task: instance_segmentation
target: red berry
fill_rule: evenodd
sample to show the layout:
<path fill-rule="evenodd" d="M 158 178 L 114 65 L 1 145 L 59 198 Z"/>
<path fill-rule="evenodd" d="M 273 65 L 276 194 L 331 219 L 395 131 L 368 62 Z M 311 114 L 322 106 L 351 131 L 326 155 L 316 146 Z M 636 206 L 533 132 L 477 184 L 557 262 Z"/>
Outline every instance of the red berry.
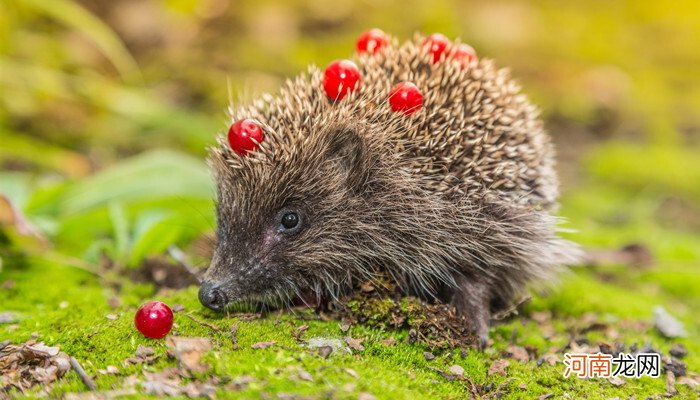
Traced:
<path fill-rule="evenodd" d="M 254 151 L 257 149 L 264 139 L 264 134 L 259 124 L 250 119 L 241 119 L 232 124 L 228 132 L 228 140 L 231 148 L 237 153 L 241 155 L 245 155 L 250 151 Z"/>
<path fill-rule="evenodd" d="M 155 339 L 161 338 L 168 334 L 172 327 L 173 323 L 173 314 L 171 310 L 165 303 L 157 301 L 151 301 L 144 304 L 137 310 L 135 318 L 135 324 L 137 328 L 144 336 Z"/>
<path fill-rule="evenodd" d="M 385 47 L 388 43 L 388 39 L 385 33 L 381 29 L 374 28 L 364 33 L 358 38 L 357 43 L 357 51 L 360 53 L 370 52 L 375 55 L 381 48 Z"/>
<path fill-rule="evenodd" d="M 433 63 L 436 63 L 440 61 L 443 54 L 450 44 L 449 39 L 445 36 L 439 33 L 434 33 L 429 36 L 424 40 L 423 45 L 427 46 L 430 54 L 432 54 Z"/>
<path fill-rule="evenodd" d="M 341 100 L 347 93 L 352 91 L 359 85 L 360 79 L 360 73 L 356 64 L 349 60 L 337 60 L 330 63 L 324 72 L 323 85 L 327 96 L 333 100 Z"/>
<path fill-rule="evenodd" d="M 462 65 L 465 65 L 476 59 L 477 57 L 475 50 L 470 46 L 466 44 L 461 44 L 455 48 L 452 53 L 452 57 L 456 60 L 461 62 Z"/>
<path fill-rule="evenodd" d="M 402 82 L 393 87 L 389 95 L 389 100 L 392 110 L 396 112 L 401 112 L 406 115 L 410 115 L 419 109 L 422 105 L 423 97 L 416 85 L 410 82 Z"/>

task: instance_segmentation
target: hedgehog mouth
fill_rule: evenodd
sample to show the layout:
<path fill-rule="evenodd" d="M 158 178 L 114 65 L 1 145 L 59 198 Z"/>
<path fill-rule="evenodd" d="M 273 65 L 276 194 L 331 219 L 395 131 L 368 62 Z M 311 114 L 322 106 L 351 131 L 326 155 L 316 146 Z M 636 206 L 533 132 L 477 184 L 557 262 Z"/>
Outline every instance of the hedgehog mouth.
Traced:
<path fill-rule="evenodd" d="M 262 313 L 285 309 L 298 308 L 302 307 L 315 308 L 321 307 L 323 300 L 312 288 L 300 289 L 292 291 L 271 290 L 266 293 L 247 296 L 236 297 L 227 302 L 223 309 L 230 312 L 255 312 Z"/>

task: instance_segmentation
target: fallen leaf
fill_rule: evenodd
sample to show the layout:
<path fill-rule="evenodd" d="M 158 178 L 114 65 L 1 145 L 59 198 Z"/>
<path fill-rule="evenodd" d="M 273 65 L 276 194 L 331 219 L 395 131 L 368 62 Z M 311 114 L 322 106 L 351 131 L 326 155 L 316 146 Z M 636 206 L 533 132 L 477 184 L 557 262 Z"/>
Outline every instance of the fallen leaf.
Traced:
<path fill-rule="evenodd" d="M 672 372 L 676 376 L 682 376 L 686 375 L 687 371 L 687 365 L 680 360 L 670 356 L 663 355 L 661 358 L 662 363 L 665 371 Z"/>
<path fill-rule="evenodd" d="M 121 304 L 121 300 L 118 298 L 120 297 L 112 296 L 114 297 L 110 297 L 107 301 L 107 303 L 112 310 L 117 309 Z"/>
<path fill-rule="evenodd" d="M 175 313 L 182 311 L 186 308 L 185 307 L 183 304 L 181 304 L 177 303 L 179 304 L 174 304 L 172 308 L 172 311 Z"/>
<path fill-rule="evenodd" d="M 548 311 L 535 311 L 531 313 L 531 317 L 533 320 L 539 324 L 543 324 L 548 321 L 551 320 L 551 312 L 547 310 Z"/>
<path fill-rule="evenodd" d="M 58 346 L 48 347 L 50 346 L 45 346 L 43 342 L 40 343 L 29 345 L 25 347 L 25 351 L 29 353 L 33 356 L 38 358 L 39 357 L 43 357 L 47 356 L 50 357 L 58 355 L 60 350 Z"/>
<path fill-rule="evenodd" d="M 672 397 L 678 394 L 678 391 L 675 386 L 676 380 L 674 373 L 670 371 L 666 371 L 666 396 L 668 397 Z"/>
<path fill-rule="evenodd" d="M 614 376 L 608 379 L 610 383 L 616 386 L 623 386 L 627 383 L 626 382 L 622 377 L 618 376 Z"/>
<path fill-rule="evenodd" d="M 365 339 L 364 338 L 358 339 L 354 339 L 348 336 L 345 340 L 347 345 L 351 348 L 357 351 L 364 351 L 364 346 L 363 348 L 362 343 Z"/>
<path fill-rule="evenodd" d="M 181 382 L 182 382 L 177 368 L 168 368 L 158 372 L 152 372 L 144 371 L 145 381 L 141 383 L 142 390 L 147 394 L 158 396 L 177 396 L 182 394 Z"/>
<path fill-rule="evenodd" d="M 203 372 L 207 370 L 208 366 L 200 363 L 200 359 L 205 352 L 211 350 L 212 346 L 210 339 L 199 337 L 184 337 L 168 336 L 166 340 L 166 344 L 170 349 L 174 351 L 175 355 L 179 362 L 180 371 L 186 374 L 189 372 Z"/>
<path fill-rule="evenodd" d="M 328 358 L 333 351 L 333 348 L 330 346 L 322 346 L 317 349 L 319 356 L 323 357 L 324 358 Z"/>
<path fill-rule="evenodd" d="M 513 345 L 509 345 L 507 350 L 511 357 L 512 358 L 516 360 L 520 361 L 524 363 L 529 361 L 529 355 L 527 351 L 524 347 Z"/>
<path fill-rule="evenodd" d="M 488 371 L 488 375 L 492 375 L 497 374 L 504 376 L 506 375 L 505 368 L 509 365 L 509 361 L 507 360 L 495 360 L 490 366 Z"/>
<path fill-rule="evenodd" d="M 550 365 L 556 365 L 556 364 L 559 360 L 558 356 L 554 354 L 550 353 L 546 353 L 539 359 L 549 364 Z"/>
<path fill-rule="evenodd" d="M 21 392 L 35 385 L 46 387 L 61 377 L 71 368 L 68 355 L 60 351 L 59 346 L 47 346 L 42 343 L 37 343 L 32 340 L 20 345 L 13 345 L 7 340 L 0 343 L 0 396 L 13 388 Z"/>
<path fill-rule="evenodd" d="M 670 348 L 669 353 L 670 354 L 674 357 L 679 358 L 684 358 L 688 353 L 688 349 L 680 343 L 676 343 Z"/>
<path fill-rule="evenodd" d="M 139 358 L 145 358 L 151 356 L 155 354 L 155 352 L 153 348 L 148 346 L 138 345 L 137 349 L 135 353 L 135 356 Z"/>
<path fill-rule="evenodd" d="M 300 342 L 304 341 L 301 339 L 301 335 L 307 330 L 308 330 L 309 326 L 308 324 L 303 324 L 295 329 L 292 334 L 296 341 Z"/>
<path fill-rule="evenodd" d="M 396 342 L 395 338 L 394 337 L 390 337 L 390 338 L 385 339 L 380 342 L 386 346 L 394 346 Z"/>
<path fill-rule="evenodd" d="M 274 345 L 275 343 L 276 345 L 276 341 L 272 340 L 274 341 L 266 341 L 258 342 L 252 345 L 251 346 L 252 349 L 264 349 Z"/>
<path fill-rule="evenodd" d="M 462 366 L 455 364 L 450 367 L 449 370 L 452 374 L 459 376 L 463 376 L 465 370 L 464 369 Z"/>
<path fill-rule="evenodd" d="M 430 352 L 425 352 L 423 353 L 425 360 L 430 361 L 435 359 L 436 358 L 434 354 Z"/>
<path fill-rule="evenodd" d="M 355 378 L 359 378 L 359 377 L 358 373 L 354 370 L 350 368 L 345 368 L 345 372 L 349 374 L 350 375 Z"/>
<path fill-rule="evenodd" d="M 670 338 L 685 337 L 687 334 L 682 323 L 670 314 L 661 306 L 656 306 L 653 311 L 654 317 L 654 326 L 663 336 Z"/>
<path fill-rule="evenodd" d="M 518 386 L 519 388 L 524 390 L 527 389 L 527 384 L 523 382 L 519 383 Z"/>
<path fill-rule="evenodd" d="M 684 377 L 679 377 L 676 382 L 680 385 L 686 385 L 694 389 L 699 388 L 700 388 L 700 381 L 692 378 L 688 376 L 682 376 Z"/>
<path fill-rule="evenodd" d="M 11 324 L 19 321 L 19 314 L 15 312 L 11 311 L 7 311 L 3 312 L 0 312 L 0 324 Z"/>
<path fill-rule="evenodd" d="M 234 378 L 230 383 L 225 386 L 225 391 L 239 391 L 245 389 L 250 383 L 254 381 L 254 377 L 247 375 L 243 375 Z"/>
<path fill-rule="evenodd" d="M 348 383 L 344 385 L 343 385 L 342 389 L 347 392 L 351 392 L 355 390 L 357 386 L 356 384 L 352 383 Z"/>
<path fill-rule="evenodd" d="M 363 392 L 358 396 L 358 400 L 375 400 L 376 398 L 375 396 L 369 393 Z"/>
<path fill-rule="evenodd" d="M 300 368 L 298 372 L 299 378 L 306 381 L 313 381 L 313 378 L 311 374 L 305 370 Z"/>

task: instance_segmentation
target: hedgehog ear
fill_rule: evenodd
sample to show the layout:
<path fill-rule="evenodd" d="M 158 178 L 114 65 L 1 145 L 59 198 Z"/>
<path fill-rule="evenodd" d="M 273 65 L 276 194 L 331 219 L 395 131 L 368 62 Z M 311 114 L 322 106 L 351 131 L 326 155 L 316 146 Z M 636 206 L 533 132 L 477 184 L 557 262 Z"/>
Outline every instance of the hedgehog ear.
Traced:
<path fill-rule="evenodd" d="M 347 128 L 331 131 L 328 136 L 326 155 L 329 160 L 333 161 L 338 168 L 348 179 L 351 186 L 357 181 L 361 181 L 364 174 L 365 144 L 363 140 L 354 129 Z"/>

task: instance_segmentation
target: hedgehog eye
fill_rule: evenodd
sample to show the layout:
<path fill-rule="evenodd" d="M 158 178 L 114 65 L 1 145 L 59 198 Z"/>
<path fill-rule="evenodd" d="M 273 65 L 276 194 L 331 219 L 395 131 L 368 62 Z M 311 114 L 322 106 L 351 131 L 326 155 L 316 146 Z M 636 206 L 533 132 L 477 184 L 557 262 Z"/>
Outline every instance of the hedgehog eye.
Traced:
<path fill-rule="evenodd" d="M 287 212 L 282 215 L 280 219 L 280 223 L 278 228 L 278 232 L 286 232 L 291 233 L 297 231 L 300 225 L 300 219 L 299 215 L 295 212 Z"/>

